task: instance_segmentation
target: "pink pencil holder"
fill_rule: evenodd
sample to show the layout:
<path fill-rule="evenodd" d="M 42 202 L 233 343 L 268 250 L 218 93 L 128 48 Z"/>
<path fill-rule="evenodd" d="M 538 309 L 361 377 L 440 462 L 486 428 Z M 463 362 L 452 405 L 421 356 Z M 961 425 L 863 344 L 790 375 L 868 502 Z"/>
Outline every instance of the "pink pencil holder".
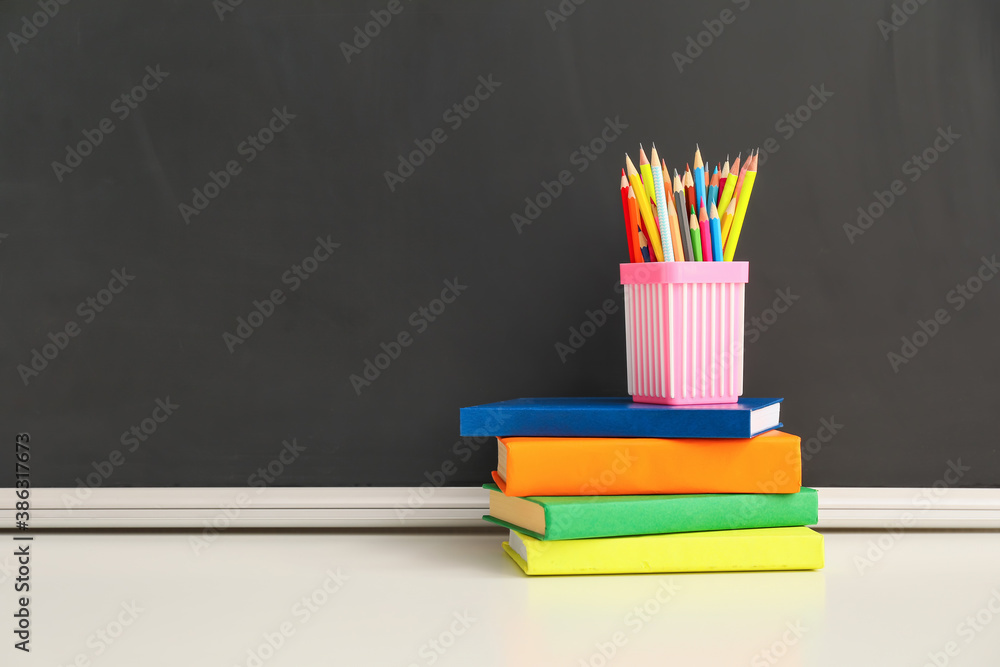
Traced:
<path fill-rule="evenodd" d="M 628 391 L 635 402 L 675 405 L 733 403 L 743 393 L 745 286 L 748 280 L 748 262 L 652 262 L 620 264 L 620 272 L 625 298 Z"/>

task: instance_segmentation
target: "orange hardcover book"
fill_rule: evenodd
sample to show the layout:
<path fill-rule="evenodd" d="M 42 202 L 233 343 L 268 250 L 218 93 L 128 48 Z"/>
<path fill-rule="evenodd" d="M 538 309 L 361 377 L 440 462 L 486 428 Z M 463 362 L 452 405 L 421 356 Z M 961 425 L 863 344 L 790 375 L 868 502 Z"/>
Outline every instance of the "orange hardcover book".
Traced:
<path fill-rule="evenodd" d="M 729 493 L 797 493 L 801 487 L 800 437 L 774 430 L 750 438 L 719 439 L 509 437 L 498 438 L 498 466 L 492 477 L 507 496 L 549 496 Z"/>

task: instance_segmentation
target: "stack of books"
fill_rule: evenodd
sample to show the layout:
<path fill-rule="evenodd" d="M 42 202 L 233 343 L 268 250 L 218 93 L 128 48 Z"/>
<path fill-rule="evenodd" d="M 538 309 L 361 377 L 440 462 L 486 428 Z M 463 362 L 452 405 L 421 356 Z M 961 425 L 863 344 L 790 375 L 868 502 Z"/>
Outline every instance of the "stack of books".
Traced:
<path fill-rule="evenodd" d="M 461 409 L 461 435 L 498 437 L 498 463 L 490 490 L 490 513 L 483 519 L 511 529 L 503 549 L 528 575 L 776 570 L 809 570 L 823 567 L 823 537 L 805 526 L 817 523 L 818 501 L 816 490 L 801 487 L 800 438 L 777 430 L 781 399 L 743 399 L 731 404 L 672 406 L 637 403 L 627 398 L 520 399 Z"/>

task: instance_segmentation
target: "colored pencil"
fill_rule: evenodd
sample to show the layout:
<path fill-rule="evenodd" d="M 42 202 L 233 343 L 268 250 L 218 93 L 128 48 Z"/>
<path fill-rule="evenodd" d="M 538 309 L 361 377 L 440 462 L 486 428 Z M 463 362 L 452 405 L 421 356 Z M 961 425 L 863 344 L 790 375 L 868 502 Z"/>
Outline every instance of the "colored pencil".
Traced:
<path fill-rule="evenodd" d="M 638 203 L 633 188 L 628 185 L 627 199 L 628 211 L 627 211 L 631 232 L 630 240 L 632 253 L 635 257 L 634 262 L 639 263 L 644 262 L 639 243 L 639 233 L 641 220 L 638 208 Z"/>
<path fill-rule="evenodd" d="M 629 187 L 623 167 L 621 174 L 621 182 L 620 189 L 626 230 L 626 234 L 629 259 L 631 263 L 635 263 L 635 253 L 632 241 L 633 235 L 632 222 L 629 213 L 629 205 L 628 201 L 629 195 Z"/>
<path fill-rule="evenodd" d="M 639 235 L 639 239 L 641 254 L 644 262 L 649 262 L 653 261 L 651 256 L 649 250 L 645 234 L 644 235 L 640 230 Z"/>
<path fill-rule="evenodd" d="M 643 148 L 640 143 L 639 168 L 640 175 L 647 195 L 651 202 L 657 202 L 655 191 L 655 186 L 651 167 Z M 658 203 L 656 208 L 659 209 Z"/>
<path fill-rule="evenodd" d="M 701 208 L 706 206 L 706 182 L 704 164 L 700 150 L 696 144 L 696 152 L 694 158 L 694 168 L 693 173 L 696 198 L 696 209 L 700 211 Z"/>
<path fill-rule="evenodd" d="M 686 236 L 686 229 L 682 229 L 678 214 L 674 198 L 669 169 L 667 167 L 665 161 L 661 158 L 661 166 L 664 177 L 664 186 L 670 218 L 670 226 L 672 234 L 675 261 L 690 261 L 687 256 L 684 249 L 684 239 Z"/>
<path fill-rule="evenodd" d="M 700 228 L 702 249 L 703 261 L 711 262 L 714 258 L 710 224 L 706 207 L 703 204 L 698 215 L 698 223 Z"/>
<path fill-rule="evenodd" d="M 728 207 L 724 213 L 721 220 L 721 235 L 723 246 L 724 248 L 730 233 L 733 218 L 735 217 L 736 203 L 736 199 L 731 199 Z"/>
<path fill-rule="evenodd" d="M 746 173 L 739 195 L 736 212 L 725 250 L 725 261 L 732 261 L 735 253 L 757 173 L 758 153 L 747 162 L 750 166 Z"/>
<path fill-rule="evenodd" d="M 688 208 L 696 207 L 696 200 L 694 182 L 689 164 L 688 164 L 684 178 L 685 194 L 685 201 Z"/>
<path fill-rule="evenodd" d="M 739 198 L 747 170 L 751 163 L 754 154 L 751 152 L 741 169 L 738 176 L 732 197 L 737 200 L 737 212 L 739 207 Z"/>
<path fill-rule="evenodd" d="M 720 174 L 719 189 L 719 201 L 717 202 L 721 207 L 722 195 L 724 191 L 725 185 L 730 172 L 730 164 L 728 155 Z"/>
<path fill-rule="evenodd" d="M 646 167 L 650 169 L 658 212 L 659 233 L 661 238 L 664 261 L 675 261 L 674 244 L 674 238 L 671 230 L 668 201 L 664 185 L 661 164 L 654 144 L 651 151 L 652 160 L 651 164 L 647 162 Z M 642 152 L 640 159 L 645 156 Z M 680 247 L 676 250 L 680 253 Z"/>
<path fill-rule="evenodd" d="M 713 174 L 709 183 L 707 199 L 709 211 L 713 204 L 718 203 L 719 181 L 719 172 L 717 168 Z"/>
<path fill-rule="evenodd" d="M 733 163 L 727 179 L 725 188 L 721 192 L 719 203 L 719 208 L 723 211 L 727 209 L 736 187 L 737 180 L 737 176 L 740 166 L 740 157 L 739 155 Z"/>
<path fill-rule="evenodd" d="M 674 257 L 674 261 L 689 261 L 685 255 L 683 248 L 683 236 L 678 218 L 673 195 L 669 169 L 668 169 L 664 160 L 661 158 L 659 160 L 664 181 L 664 188 L 666 197 L 669 216 L 669 222 L 671 231 Z"/>
<path fill-rule="evenodd" d="M 703 261 L 703 256 L 702 252 L 700 231 L 698 221 L 693 207 L 691 207 L 689 216 L 690 224 L 690 233 L 695 261 Z"/>
<path fill-rule="evenodd" d="M 683 186 L 679 175 L 676 169 L 674 171 L 673 192 L 678 218 L 678 225 L 682 236 L 685 260 L 688 261 L 694 261 L 693 249 L 691 244 L 690 225 L 688 220 L 687 209 L 684 203 L 685 198 Z"/>
<path fill-rule="evenodd" d="M 712 250 L 714 261 L 723 261 L 723 248 L 720 222 L 717 207 L 715 203 L 711 202 L 709 215 L 710 229 L 710 233 L 712 244 Z"/>
<path fill-rule="evenodd" d="M 662 248 L 655 222 L 652 213 L 648 197 L 639 193 L 645 193 L 645 189 L 640 178 L 639 174 L 629 156 L 626 153 L 626 171 L 629 181 L 637 196 L 638 206 L 647 236 L 648 244 L 651 248 L 651 253 L 657 261 L 663 261 Z"/>

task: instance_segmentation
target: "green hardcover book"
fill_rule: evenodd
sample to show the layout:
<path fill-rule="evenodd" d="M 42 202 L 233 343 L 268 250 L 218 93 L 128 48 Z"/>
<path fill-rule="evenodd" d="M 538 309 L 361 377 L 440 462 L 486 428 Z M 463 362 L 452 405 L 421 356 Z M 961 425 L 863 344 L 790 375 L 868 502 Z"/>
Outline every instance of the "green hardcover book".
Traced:
<path fill-rule="evenodd" d="M 796 494 L 717 494 L 518 497 L 505 496 L 494 483 L 483 486 L 490 491 L 490 514 L 483 517 L 487 521 L 515 530 L 540 540 L 562 540 L 638 535 L 815 525 L 818 520 L 818 495 L 815 489 L 804 487 Z"/>

